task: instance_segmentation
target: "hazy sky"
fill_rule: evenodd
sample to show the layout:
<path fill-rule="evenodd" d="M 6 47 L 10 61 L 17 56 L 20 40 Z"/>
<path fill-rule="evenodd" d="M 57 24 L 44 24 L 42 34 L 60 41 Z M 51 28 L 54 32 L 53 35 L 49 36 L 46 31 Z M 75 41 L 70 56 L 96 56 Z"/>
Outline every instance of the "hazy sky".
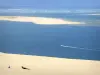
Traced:
<path fill-rule="evenodd" d="M 100 0 L 0 0 L 0 7 L 8 7 L 23 8 L 31 8 L 29 7 L 33 8 L 46 9 L 44 8 L 51 9 L 57 9 L 61 8 L 59 9 L 73 8 L 100 8 Z"/>

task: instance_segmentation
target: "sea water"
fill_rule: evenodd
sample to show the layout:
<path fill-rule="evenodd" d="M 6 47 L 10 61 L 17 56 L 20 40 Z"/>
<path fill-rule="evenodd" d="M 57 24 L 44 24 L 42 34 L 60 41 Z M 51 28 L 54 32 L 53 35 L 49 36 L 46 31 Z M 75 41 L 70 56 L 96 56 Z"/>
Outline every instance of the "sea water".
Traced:
<path fill-rule="evenodd" d="M 4 21 L 0 21 L 0 52 L 12 53 L 21 54 L 25 54 L 43 56 L 57 57 L 66 58 L 83 59 L 96 60 L 100 60 L 100 26 L 99 19 L 100 21 L 100 16 L 94 15 L 89 15 L 76 13 L 37 13 L 39 14 L 33 13 L 26 13 L 28 14 L 17 13 L 9 14 L 11 13 L 3 14 L 5 13 L 0 13 L 1 17 L 3 15 L 12 16 L 10 15 L 31 16 L 48 17 L 60 18 L 66 20 L 78 21 L 82 22 L 80 21 L 87 23 L 83 26 L 81 26 L 81 24 L 76 26 L 76 25 L 40 25 L 31 23 L 17 22 Z"/>

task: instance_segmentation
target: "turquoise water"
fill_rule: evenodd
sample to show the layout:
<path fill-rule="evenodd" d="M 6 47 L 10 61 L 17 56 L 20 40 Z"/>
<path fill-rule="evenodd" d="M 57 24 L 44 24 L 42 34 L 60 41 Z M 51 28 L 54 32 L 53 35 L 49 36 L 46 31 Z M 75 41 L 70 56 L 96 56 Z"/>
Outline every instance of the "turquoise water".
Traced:
<path fill-rule="evenodd" d="M 66 19 L 72 20 L 75 21 L 79 21 L 86 22 L 86 24 L 85 26 L 61 25 L 43 25 L 39 25 L 31 23 L 14 22 L 4 21 L 0 21 L 0 52 L 14 53 L 23 54 L 35 55 L 44 56 L 48 56 L 66 58 L 83 59 L 96 60 L 100 60 L 100 29 L 99 25 L 100 25 L 98 21 L 100 20 L 100 16 L 95 15 L 86 15 L 74 14 L 70 13 L 70 14 L 61 13 L 55 14 L 56 13 L 49 14 L 51 13 L 45 14 L 38 14 L 34 13 L 36 14 L 23 14 L 25 16 L 35 16 L 52 17 Z M 23 15 L 19 13 L 16 14 L 16 15 Z M 6 15 L 2 13 L 1 15 Z M 11 15 L 11 14 L 5 14 L 7 15 Z M 13 15 L 15 15 L 15 14 L 16 13 L 12 14 Z"/>

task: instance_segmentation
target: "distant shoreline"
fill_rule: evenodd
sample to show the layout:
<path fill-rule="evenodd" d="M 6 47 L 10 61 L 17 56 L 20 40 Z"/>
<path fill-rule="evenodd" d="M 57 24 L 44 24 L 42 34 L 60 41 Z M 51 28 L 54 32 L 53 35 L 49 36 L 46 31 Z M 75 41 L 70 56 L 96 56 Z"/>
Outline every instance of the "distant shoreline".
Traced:
<path fill-rule="evenodd" d="M 9 21 L 22 22 L 31 22 L 36 24 L 47 25 L 57 25 L 64 24 L 62 25 L 69 24 L 75 24 L 73 25 L 86 24 L 83 22 L 75 22 L 61 19 L 57 18 L 53 18 L 39 17 L 33 17 L 19 16 L 0 16 L 0 20 Z"/>

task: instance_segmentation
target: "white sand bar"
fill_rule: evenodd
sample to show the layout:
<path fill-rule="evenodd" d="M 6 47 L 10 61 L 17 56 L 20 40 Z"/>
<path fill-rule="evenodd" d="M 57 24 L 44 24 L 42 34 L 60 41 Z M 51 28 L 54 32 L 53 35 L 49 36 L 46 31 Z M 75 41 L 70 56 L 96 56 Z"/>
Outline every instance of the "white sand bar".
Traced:
<path fill-rule="evenodd" d="M 0 75 L 100 75 L 100 61 L 85 60 L 71 59 L 57 58 L 51 57 L 35 56 L 26 55 L 10 54 L 0 53 Z M 21 66 L 23 66 L 28 68 L 31 70 L 26 70 L 21 68 Z M 10 65 L 10 68 L 7 67 Z"/>
<path fill-rule="evenodd" d="M 83 22 L 76 22 L 64 20 L 62 19 L 52 18 L 38 17 L 32 17 L 18 16 L 0 16 L 0 20 L 12 21 L 21 22 L 31 22 L 37 24 L 49 25 L 47 24 L 51 25 L 50 24 L 52 25 L 53 24 L 86 24 Z"/>

